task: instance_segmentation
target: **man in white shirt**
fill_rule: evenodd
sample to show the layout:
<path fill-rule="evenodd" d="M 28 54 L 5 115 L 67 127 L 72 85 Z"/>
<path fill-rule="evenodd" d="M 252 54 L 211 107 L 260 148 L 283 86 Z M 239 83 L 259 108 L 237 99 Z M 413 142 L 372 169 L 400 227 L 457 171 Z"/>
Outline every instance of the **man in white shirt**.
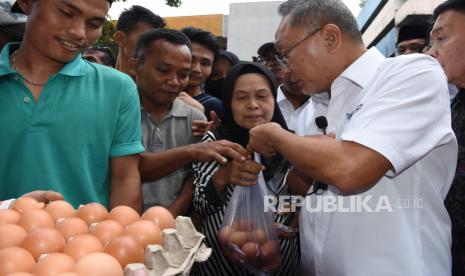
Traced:
<path fill-rule="evenodd" d="M 301 245 L 306 254 L 302 258 L 303 268 L 302 275 L 334 276 L 351 275 L 362 276 L 451 275 L 451 246 L 450 220 L 443 202 L 453 179 L 457 154 L 457 144 L 451 126 L 447 80 L 438 62 L 428 56 L 415 54 L 387 59 L 375 48 L 366 51 L 354 17 L 344 4 L 337 0 L 290 0 L 280 6 L 279 11 L 283 18 L 276 33 L 276 48 L 292 76 L 305 91 L 329 91 L 331 97 L 328 108 L 328 133 L 335 133 L 335 139 L 318 137 L 302 137 L 286 132 L 274 124 L 259 125 L 251 130 L 248 149 L 266 155 L 280 153 L 298 169 L 316 180 L 330 185 L 324 193 L 312 196 L 302 208 L 312 213 L 300 224 L 306 224 Z"/>
<path fill-rule="evenodd" d="M 301 87 L 291 80 L 289 76 L 286 76 L 284 83 L 278 87 L 277 94 L 277 102 L 283 115 L 289 129 L 295 131 L 298 123 L 298 119 L 300 115 L 304 109 L 309 103 L 309 96 L 304 93 Z"/>

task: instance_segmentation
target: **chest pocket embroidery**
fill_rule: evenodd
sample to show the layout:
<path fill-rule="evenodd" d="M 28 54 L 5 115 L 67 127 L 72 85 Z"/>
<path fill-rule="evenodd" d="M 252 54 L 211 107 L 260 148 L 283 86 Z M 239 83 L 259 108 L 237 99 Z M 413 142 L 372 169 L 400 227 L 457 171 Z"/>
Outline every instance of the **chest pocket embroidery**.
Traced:
<path fill-rule="evenodd" d="M 348 113 L 346 113 L 346 116 L 347 120 L 350 120 L 355 113 L 360 110 L 363 106 L 363 104 L 359 104 L 352 112 Z"/>

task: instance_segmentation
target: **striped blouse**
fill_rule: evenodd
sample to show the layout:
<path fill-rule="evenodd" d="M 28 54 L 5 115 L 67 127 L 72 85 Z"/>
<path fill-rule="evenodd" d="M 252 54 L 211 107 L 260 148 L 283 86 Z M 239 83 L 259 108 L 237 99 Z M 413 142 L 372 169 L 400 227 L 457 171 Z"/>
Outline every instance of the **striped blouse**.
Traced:
<path fill-rule="evenodd" d="M 220 195 L 214 188 L 211 181 L 213 175 L 220 168 L 220 163 L 213 161 L 211 162 L 196 162 L 193 164 L 194 172 L 194 209 L 200 215 L 201 219 L 200 231 L 206 236 L 206 244 L 213 249 L 212 256 L 205 262 L 196 264 L 193 269 L 191 275 L 229 275 L 233 276 L 248 275 L 253 275 L 246 270 L 229 262 L 223 254 L 222 249 L 217 238 L 217 234 L 222 224 L 224 215 L 235 186 L 228 184 Z M 281 238 L 279 241 L 282 260 L 282 264 L 278 271 L 272 275 L 296 275 L 299 267 L 300 259 L 300 252 L 298 235 L 290 238 Z M 293 213 L 275 216 L 275 221 L 286 225 L 293 217 Z M 280 181 L 277 188 L 277 195 L 285 195 L 289 194 L 285 181 Z M 212 132 L 207 132 L 201 142 L 206 142 L 215 141 L 216 138 Z"/>

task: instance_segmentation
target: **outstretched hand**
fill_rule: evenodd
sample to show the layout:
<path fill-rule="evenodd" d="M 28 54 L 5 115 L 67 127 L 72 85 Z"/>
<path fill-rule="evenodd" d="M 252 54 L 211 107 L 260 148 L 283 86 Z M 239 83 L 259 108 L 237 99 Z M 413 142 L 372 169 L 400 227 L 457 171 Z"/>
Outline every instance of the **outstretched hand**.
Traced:
<path fill-rule="evenodd" d="M 210 113 L 211 121 L 205 122 L 207 121 L 195 120 L 192 123 L 192 135 L 196 137 L 200 137 L 202 136 L 208 131 L 212 130 L 216 128 L 220 125 L 221 121 L 218 117 L 215 111 L 211 111 Z"/>
<path fill-rule="evenodd" d="M 246 161 L 246 157 L 248 154 L 247 150 L 240 145 L 226 140 L 220 140 L 218 141 L 214 141 L 202 143 L 198 143 L 189 145 L 193 153 L 193 160 L 203 162 L 216 161 L 224 165 L 228 162 L 228 159 L 232 159 L 238 162 L 242 162 Z"/>

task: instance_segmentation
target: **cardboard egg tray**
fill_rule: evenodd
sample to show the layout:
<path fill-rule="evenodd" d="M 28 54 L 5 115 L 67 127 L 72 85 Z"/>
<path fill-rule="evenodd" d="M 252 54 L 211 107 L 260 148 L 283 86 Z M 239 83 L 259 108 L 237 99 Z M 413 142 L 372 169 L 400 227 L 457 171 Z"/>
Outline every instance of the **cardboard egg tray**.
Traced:
<path fill-rule="evenodd" d="M 163 230 L 164 245 L 149 245 L 145 250 L 145 263 L 128 264 L 124 271 L 124 276 L 132 276 L 138 271 L 144 271 L 145 273 L 136 275 L 164 276 L 183 275 L 188 275 L 194 262 L 201 262 L 205 261 L 210 257 L 212 250 L 206 247 L 203 241 L 205 236 L 196 230 L 190 218 L 186 217 L 178 216 L 175 221 L 176 225 L 176 229 L 167 229 Z"/>

